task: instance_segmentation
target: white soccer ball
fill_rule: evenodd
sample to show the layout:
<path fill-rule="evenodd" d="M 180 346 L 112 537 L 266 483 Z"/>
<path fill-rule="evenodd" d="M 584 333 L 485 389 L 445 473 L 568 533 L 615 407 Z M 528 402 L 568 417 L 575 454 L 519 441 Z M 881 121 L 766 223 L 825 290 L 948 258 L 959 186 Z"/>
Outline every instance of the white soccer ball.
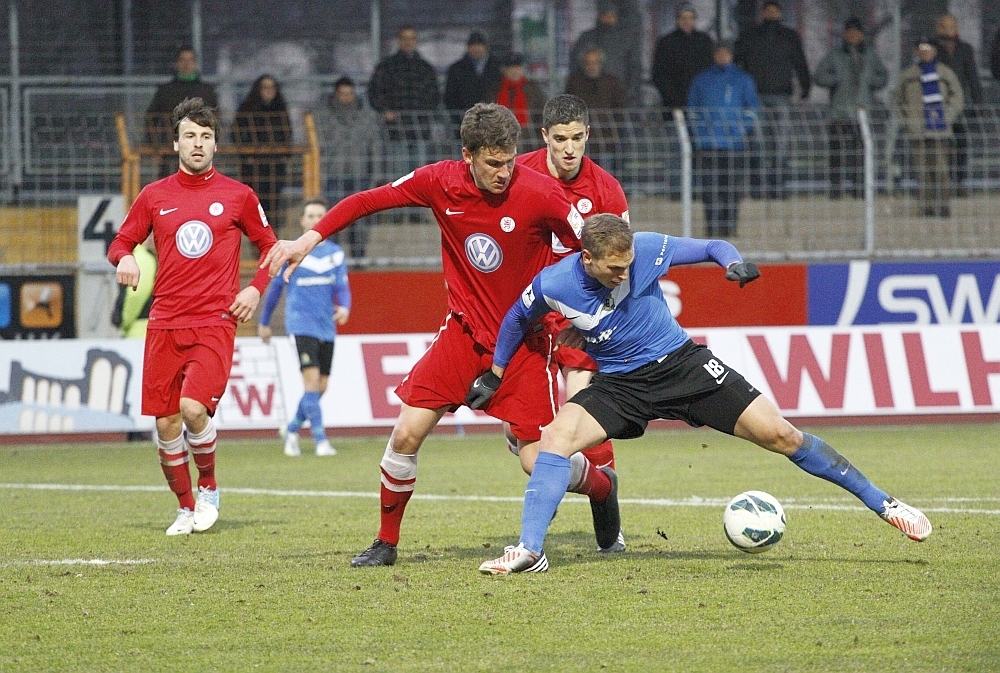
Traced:
<path fill-rule="evenodd" d="M 724 531 L 727 538 L 733 545 L 742 551 L 750 553 L 760 553 L 773 547 L 782 539 L 786 526 L 786 518 L 782 507 L 778 500 L 766 492 L 753 490 L 741 493 L 732 499 L 726 507 L 723 516 Z"/>

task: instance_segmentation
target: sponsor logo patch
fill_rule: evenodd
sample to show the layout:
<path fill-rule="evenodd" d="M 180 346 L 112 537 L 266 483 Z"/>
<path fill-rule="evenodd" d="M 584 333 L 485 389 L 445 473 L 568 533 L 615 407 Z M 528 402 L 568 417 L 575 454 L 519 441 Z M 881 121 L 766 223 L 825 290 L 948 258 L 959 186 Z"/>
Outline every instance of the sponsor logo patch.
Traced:
<path fill-rule="evenodd" d="M 183 224 L 178 230 L 175 236 L 175 241 L 178 251 L 184 256 L 191 259 L 199 258 L 209 251 L 213 242 L 213 234 L 209 226 L 203 222 L 196 220 L 192 220 Z"/>
<path fill-rule="evenodd" d="M 501 264 L 503 260 L 502 250 L 493 238 L 485 234 L 475 234 L 466 238 L 465 247 L 467 257 L 473 266 L 484 273 L 494 272 Z"/>

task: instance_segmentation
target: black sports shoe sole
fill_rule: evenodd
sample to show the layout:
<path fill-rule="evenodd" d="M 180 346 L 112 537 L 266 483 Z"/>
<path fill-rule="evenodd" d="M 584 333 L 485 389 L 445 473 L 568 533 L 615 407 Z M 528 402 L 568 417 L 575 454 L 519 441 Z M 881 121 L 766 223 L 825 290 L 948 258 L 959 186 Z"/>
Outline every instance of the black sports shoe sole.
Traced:
<path fill-rule="evenodd" d="M 609 467 L 601 467 L 601 471 L 605 473 L 611 481 L 611 490 L 607 498 L 602 502 L 590 501 L 594 525 L 595 535 L 599 547 L 603 549 L 609 548 L 616 544 L 621 526 L 620 514 L 617 495 L 618 479 L 614 470 Z"/>
<path fill-rule="evenodd" d="M 350 563 L 351 567 L 362 567 L 391 566 L 395 564 L 398 554 L 397 549 L 395 545 L 391 545 L 380 540 L 376 540 L 374 544 L 357 556 L 352 559 Z"/>

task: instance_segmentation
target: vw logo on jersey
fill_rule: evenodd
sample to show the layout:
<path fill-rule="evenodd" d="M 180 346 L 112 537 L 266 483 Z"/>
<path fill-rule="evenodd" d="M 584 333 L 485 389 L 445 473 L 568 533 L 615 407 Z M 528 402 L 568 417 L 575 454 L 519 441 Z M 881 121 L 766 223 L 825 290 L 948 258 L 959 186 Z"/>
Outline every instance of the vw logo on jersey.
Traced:
<path fill-rule="evenodd" d="M 213 242 L 213 234 L 209 226 L 203 222 L 196 220 L 190 220 L 182 225 L 178 230 L 175 236 L 176 247 L 181 254 L 187 258 L 194 259 L 201 257 L 209 251 Z"/>
<path fill-rule="evenodd" d="M 577 204 L 577 209 L 581 214 L 585 215 L 590 212 L 593 208 L 593 203 L 590 199 L 582 198 Z"/>
<path fill-rule="evenodd" d="M 209 206 L 209 211 L 210 215 L 217 217 L 224 212 L 224 207 L 222 203 L 218 202 L 214 202 Z"/>
<path fill-rule="evenodd" d="M 503 217 L 500 221 L 500 226 L 503 232 L 509 233 L 514 230 L 515 226 L 515 222 L 513 218 L 509 217 Z"/>
<path fill-rule="evenodd" d="M 465 248 L 468 259 L 477 269 L 485 273 L 493 272 L 501 265 L 503 258 L 502 251 L 496 240 L 485 234 L 474 234 L 466 239 Z"/>

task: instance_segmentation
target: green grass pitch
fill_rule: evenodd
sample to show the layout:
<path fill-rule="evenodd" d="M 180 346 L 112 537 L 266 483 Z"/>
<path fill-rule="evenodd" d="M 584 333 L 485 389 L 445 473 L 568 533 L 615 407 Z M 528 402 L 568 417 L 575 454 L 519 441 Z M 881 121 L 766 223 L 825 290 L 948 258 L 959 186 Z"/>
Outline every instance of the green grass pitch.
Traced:
<path fill-rule="evenodd" d="M 348 560 L 371 542 L 378 528 L 378 468 L 386 437 L 337 440 L 333 459 L 312 456 L 284 457 L 278 441 L 221 440 L 219 448 L 221 519 L 210 532 L 167 539 L 177 500 L 167 491 L 151 444 L 0 446 L 0 670 L 5 671 L 658 671 L 1000 671 L 1000 424 L 818 429 L 879 486 L 927 512 L 935 528 L 928 542 L 912 543 L 837 487 L 803 473 L 784 458 L 711 431 L 660 431 L 617 445 L 620 494 L 628 551 L 608 557 L 596 553 L 588 505 L 578 496 L 563 501 L 546 541 L 550 572 L 495 579 L 477 574 L 477 566 L 517 540 L 525 478 L 499 435 L 432 436 L 421 452 L 417 489 L 404 520 L 399 562 L 392 568 L 351 569 Z M 758 556 L 741 553 L 726 541 L 720 524 L 723 504 L 748 488 L 769 491 L 783 503 L 788 517 L 787 535 L 776 548 Z"/>

